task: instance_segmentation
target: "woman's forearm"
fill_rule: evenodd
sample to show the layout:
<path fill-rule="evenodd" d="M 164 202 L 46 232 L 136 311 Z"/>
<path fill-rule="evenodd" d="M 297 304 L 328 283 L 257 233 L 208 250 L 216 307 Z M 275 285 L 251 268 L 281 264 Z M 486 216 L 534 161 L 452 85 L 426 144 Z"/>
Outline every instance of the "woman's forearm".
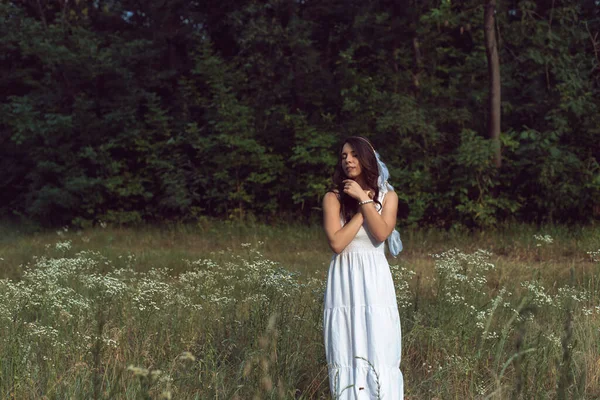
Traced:
<path fill-rule="evenodd" d="M 389 235 L 390 235 L 394 228 L 393 226 L 389 226 L 384 219 L 378 212 L 374 204 L 376 203 L 366 203 L 368 204 L 361 205 L 359 209 L 367 225 L 369 231 L 374 238 L 380 242 L 385 241 Z"/>
<path fill-rule="evenodd" d="M 338 254 L 346 248 L 349 243 L 353 240 L 363 223 L 364 219 L 362 213 L 358 213 L 353 216 L 351 220 L 329 238 L 329 246 L 334 252 Z"/>

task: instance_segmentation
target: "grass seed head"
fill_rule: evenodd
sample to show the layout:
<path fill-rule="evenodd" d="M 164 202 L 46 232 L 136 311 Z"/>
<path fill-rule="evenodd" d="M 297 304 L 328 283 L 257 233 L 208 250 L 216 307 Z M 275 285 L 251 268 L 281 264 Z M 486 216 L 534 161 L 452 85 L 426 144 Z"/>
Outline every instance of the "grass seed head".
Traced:
<path fill-rule="evenodd" d="M 179 357 L 180 360 L 185 361 L 195 361 L 195 357 L 191 352 L 185 351 Z"/>
<path fill-rule="evenodd" d="M 147 377 L 149 373 L 149 370 L 145 368 L 137 367 L 133 365 L 129 365 L 127 369 L 127 370 L 132 372 L 135 375 L 133 376 Z"/>

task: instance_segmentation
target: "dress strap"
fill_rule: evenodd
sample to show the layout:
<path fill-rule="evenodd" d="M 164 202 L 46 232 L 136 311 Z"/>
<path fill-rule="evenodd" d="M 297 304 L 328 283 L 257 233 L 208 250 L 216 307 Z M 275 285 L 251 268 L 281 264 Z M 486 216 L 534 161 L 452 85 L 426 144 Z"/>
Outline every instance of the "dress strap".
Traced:
<path fill-rule="evenodd" d="M 377 205 L 378 211 L 380 214 L 383 207 L 383 203 L 385 196 L 387 192 L 384 192 L 380 191 L 378 195 L 378 200 L 381 205 Z"/>

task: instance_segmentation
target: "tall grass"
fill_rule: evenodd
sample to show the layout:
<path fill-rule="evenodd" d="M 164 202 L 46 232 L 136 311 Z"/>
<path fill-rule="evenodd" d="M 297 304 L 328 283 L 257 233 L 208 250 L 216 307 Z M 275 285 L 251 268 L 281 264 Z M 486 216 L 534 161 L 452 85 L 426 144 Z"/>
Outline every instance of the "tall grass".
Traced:
<path fill-rule="evenodd" d="M 137 230 L 108 227 L 82 231 L 69 230 L 5 235 L 0 245 L 0 398 L 68 398 L 305 399 L 329 398 L 329 385 L 322 341 L 322 299 L 330 254 L 320 227 L 219 223 L 206 223 L 196 226 L 145 227 Z M 403 330 L 402 364 L 407 399 L 600 398 L 600 286 L 600 236 L 599 229 L 519 226 L 488 233 L 421 231 L 403 233 L 405 250 L 398 259 L 391 260 Z"/>

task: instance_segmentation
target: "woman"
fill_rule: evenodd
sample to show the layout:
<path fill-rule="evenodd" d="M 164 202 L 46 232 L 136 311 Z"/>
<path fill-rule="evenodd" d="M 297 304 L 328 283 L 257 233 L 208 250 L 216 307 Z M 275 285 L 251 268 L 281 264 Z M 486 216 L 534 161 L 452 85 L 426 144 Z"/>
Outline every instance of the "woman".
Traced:
<path fill-rule="evenodd" d="M 330 247 L 335 253 L 330 264 L 325 295 L 324 318 L 324 339 L 330 379 L 330 388 L 334 399 L 403 399 L 403 379 L 400 369 L 401 331 L 394 287 L 388 263 L 384 253 L 384 242 L 387 238 L 391 253 L 395 256 L 402 248 L 399 235 L 395 228 L 398 198 L 392 187 L 387 183 L 388 171 L 369 141 L 362 137 L 349 137 L 343 144 L 333 178 L 335 188 L 326 194 L 323 201 L 324 227 Z"/>

